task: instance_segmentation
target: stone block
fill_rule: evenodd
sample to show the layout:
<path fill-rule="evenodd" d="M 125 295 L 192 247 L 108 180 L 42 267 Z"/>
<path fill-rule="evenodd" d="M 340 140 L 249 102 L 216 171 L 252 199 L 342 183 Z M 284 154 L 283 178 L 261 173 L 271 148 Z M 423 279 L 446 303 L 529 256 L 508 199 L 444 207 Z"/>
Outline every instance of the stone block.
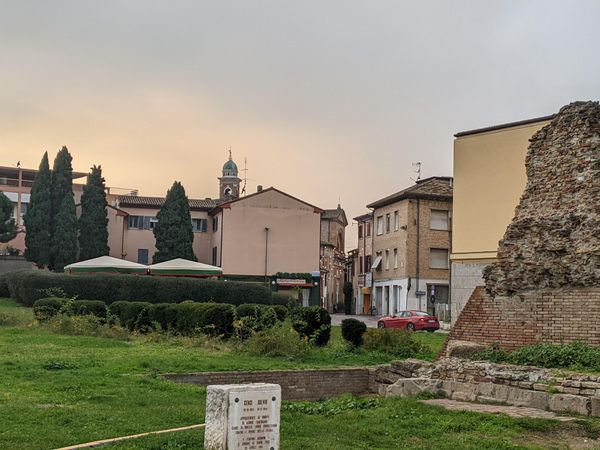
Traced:
<path fill-rule="evenodd" d="M 556 412 L 570 412 L 582 415 L 589 415 L 591 408 L 591 398 L 568 394 L 553 394 L 549 400 L 549 410 Z"/>
<path fill-rule="evenodd" d="M 591 397 L 591 410 L 590 415 L 597 417 L 600 417 L 600 397 Z"/>
<path fill-rule="evenodd" d="M 530 407 L 544 410 L 548 408 L 548 395 L 544 392 L 515 388 L 511 388 L 508 393 L 506 403 L 516 406 Z"/>
<path fill-rule="evenodd" d="M 220 385 L 209 385 L 207 389 L 205 423 L 206 422 L 204 446 L 205 450 L 230 450 L 244 448 L 252 448 L 258 450 L 279 450 L 281 387 L 275 384 L 256 383 L 254 384 Z"/>
<path fill-rule="evenodd" d="M 397 382 L 387 387 L 386 392 L 386 396 L 391 396 L 410 397 L 415 396 L 423 392 L 437 393 L 442 390 L 443 382 L 440 380 L 434 380 L 426 378 L 407 378 L 398 380 Z"/>

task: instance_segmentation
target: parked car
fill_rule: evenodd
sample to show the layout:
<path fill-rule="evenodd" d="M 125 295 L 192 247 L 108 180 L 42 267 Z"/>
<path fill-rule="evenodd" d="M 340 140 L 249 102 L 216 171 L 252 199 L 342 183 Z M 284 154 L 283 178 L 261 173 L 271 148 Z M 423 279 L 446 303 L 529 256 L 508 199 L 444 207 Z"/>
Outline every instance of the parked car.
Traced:
<path fill-rule="evenodd" d="M 399 328 L 411 331 L 425 330 L 429 332 L 433 332 L 439 329 L 440 325 L 437 317 L 431 315 L 425 312 L 412 310 L 410 311 L 401 311 L 392 316 L 382 317 L 377 324 L 378 328 Z"/>

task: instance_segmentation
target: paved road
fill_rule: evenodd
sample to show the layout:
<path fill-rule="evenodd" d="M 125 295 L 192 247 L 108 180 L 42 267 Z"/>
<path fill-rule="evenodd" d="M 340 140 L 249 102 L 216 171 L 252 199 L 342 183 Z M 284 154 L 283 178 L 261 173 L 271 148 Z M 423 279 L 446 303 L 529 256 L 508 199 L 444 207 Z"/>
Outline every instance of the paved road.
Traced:
<path fill-rule="evenodd" d="M 354 315 L 347 315 L 342 313 L 336 314 L 331 314 L 332 321 L 332 325 L 337 326 L 341 325 L 341 323 L 344 319 L 351 318 L 357 319 L 365 323 L 368 327 L 372 328 L 376 328 L 378 319 L 382 316 L 376 316 Z M 443 329 L 436 331 L 442 333 L 447 333 L 448 330 Z M 446 324 L 442 324 L 442 328 L 446 328 Z"/>

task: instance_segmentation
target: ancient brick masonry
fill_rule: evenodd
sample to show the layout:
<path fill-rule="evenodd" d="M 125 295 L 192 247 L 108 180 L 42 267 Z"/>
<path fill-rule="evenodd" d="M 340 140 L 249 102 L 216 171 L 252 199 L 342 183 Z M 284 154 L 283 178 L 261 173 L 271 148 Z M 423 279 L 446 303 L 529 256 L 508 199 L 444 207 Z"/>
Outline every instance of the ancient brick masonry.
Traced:
<path fill-rule="evenodd" d="M 497 262 L 486 268 L 484 275 L 488 292 L 493 296 L 502 296 L 539 289 L 600 286 L 600 106 L 598 102 L 576 102 L 562 108 L 553 121 L 532 137 L 526 160 L 527 184 L 513 219 L 500 243 Z"/>

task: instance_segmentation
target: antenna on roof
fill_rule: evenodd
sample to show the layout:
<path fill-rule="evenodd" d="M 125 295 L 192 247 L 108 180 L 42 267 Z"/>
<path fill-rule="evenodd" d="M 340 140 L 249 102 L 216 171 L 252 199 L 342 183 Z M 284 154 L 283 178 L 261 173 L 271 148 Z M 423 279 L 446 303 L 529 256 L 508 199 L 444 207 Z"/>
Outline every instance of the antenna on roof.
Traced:
<path fill-rule="evenodd" d="M 245 156 L 244 161 L 244 169 L 242 170 L 244 173 L 243 186 L 241 191 L 241 195 L 245 195 L 246 194 L 247 176 L 247 170 L 248 172 L 247 165 L 247 159 Z"/>
<path fill-rule="evenodd" d="M 415 168 L 414 173 L 418 174 L 417 175 L 417 178 L 415 179 L 411 177 L 410 179 L 414 181 L 416 184 L 421 178 L 421 162 L 416 162 L 411 165 Z"/>

